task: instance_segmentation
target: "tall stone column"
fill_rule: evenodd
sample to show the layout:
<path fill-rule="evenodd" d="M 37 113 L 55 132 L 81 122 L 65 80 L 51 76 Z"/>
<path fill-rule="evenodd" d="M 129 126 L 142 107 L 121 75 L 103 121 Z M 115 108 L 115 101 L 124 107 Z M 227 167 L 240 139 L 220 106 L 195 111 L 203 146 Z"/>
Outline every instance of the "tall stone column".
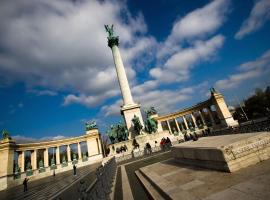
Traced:
<path fill-rule="evenodd" d="M 78 148 L 77 146 L 78 150 L 78 158 L 79 160 L 82 159 L 81 148 L 80 142 L 78 142 Z"/>
<path fill-rule="evenodd" d="M 21 172 L 24 172 L 25 170 L 25 151 L 22 151 L 22 155 L 21 164 Z"/>
<path fill-rule="evenodd" d="M 176 131 L 180 132 L 181 130 L 177 121 L 175 117 L 174 121 L 175 119 L 176 126 L 178 130 Z"/>
<path fill-rule="evenodd" d="M 44 151 L 44 167 L 48 167 L 49 165 L 49 158 L 48 153 L 48 149 L 47 147 Z"/>
<path fill-rule="evenodd" d="M 134 130 L 134 128 L 131 121 L 134 117 L 135 116 L 139 118 L 141 124 L 143 125 L 143 121 L 140 109 L 140 105 L 135 103 L 134 103 L 128 81 L 123 63 L 120 52 L 118 47 L 119 43 L 119 37 L 113 35 L 113 24 L 110 28 L 108 25 L 105 25 L 105 28 L 109 35 L 107 38 L 108 40 L 108 46 L 111 48 L 115 66 L 119 84 L 121 90 L 123 101 L 123 105 L 121 109 L 121 113 L 123 114 L 127 128 L 129 131 L 129 139 L 130 139 L 134 138 L 136 134 Z"/>
<path fill-rule="evenodd" d="M 71 146 L 67 145 L 67 152 L 68 162 L 72 161 L 71 160 L 71 152 L 70 147 Z"/>
<path fill-rule="evenodd" d="M 61 147 L 57 146 L 56 151 L 56 163 L 57 165 L 60 164 L 60 148 Z"/>
<path fill-rule="evenodd" d="M 183 120 L 186 127 L 186 130 L 189 130 L 189 127 L 186 120 L 185 116 L 183 116 Z"/>
<path fill-rule="evenodd" d="M 167 125 L 169 129 L 169 132 L 172 133 L 172 132 L 169 121 L 167 119 L 166 121 Z"/>
<path fill-rule="evenodd" d="M 196 120 L 193 114 L 191 112 L 191 117 L 194 124 L 195 128 L 198 128 L 196 121 Z"/>
<path fill-rule="evenodd" d="M 37 150 L 36 149 L 32 151 L 31 152 L 31 162 L 32 168 L 33 170 L 37 169 Z"/>

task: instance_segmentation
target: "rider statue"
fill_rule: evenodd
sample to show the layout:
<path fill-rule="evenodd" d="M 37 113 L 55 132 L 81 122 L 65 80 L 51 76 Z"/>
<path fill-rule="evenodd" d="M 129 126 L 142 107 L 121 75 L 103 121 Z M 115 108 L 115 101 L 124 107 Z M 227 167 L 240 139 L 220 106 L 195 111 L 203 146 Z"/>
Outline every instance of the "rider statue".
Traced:
<path fill-rule="evenodd" d="M 141 124 L 139 117 L 138 118 L 135 114 L 132 120 L 133 125 L 134 129 L 134 130 L 138 136 L 140 134 L 143 127 Z"/>

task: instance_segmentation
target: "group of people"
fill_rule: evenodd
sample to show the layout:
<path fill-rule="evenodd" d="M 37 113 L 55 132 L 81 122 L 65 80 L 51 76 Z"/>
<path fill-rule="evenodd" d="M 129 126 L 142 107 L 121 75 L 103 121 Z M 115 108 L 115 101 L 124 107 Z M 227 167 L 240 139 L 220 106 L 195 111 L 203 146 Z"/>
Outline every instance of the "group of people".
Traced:
<path fill-rule="evenodd" d="M 165 138 L 163 137 L 160 142 L 160 146 L 163 151 L 168 150 L 172 145 L 171 141 L 169 137 Z"/>

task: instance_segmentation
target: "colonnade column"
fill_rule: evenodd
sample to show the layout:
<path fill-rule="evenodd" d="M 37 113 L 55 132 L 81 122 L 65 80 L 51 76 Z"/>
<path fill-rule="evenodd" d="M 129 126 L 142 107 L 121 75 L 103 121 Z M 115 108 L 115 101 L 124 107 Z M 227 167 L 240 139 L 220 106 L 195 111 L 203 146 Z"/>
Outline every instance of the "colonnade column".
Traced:
<path fill-rule="evenodd" d="M 25 151 L 22 151 L 21 165 L 21 172 L 24 172 L 25 170 Z"/>
<path fill-rule="evenodd" d="M 195 128 L 198 128 L 196 121 L 196 120 L 191 112 L 191 117 L 194 124 Z"/>
<path fill-rule="evenodd" d="M 48 167 L 49 165 L 49 164 L 48 157 L 49 159 L 48 154 L 48 148 L 46 148 L 44 152 L 44 167 Z"/>
<path fill-rule="evenodd" d="M 33 170 L 37 169 L 37 150 L 36 149 L 32 151 L 34 152 L 31 152 L 31 165 Z"/>
<path fill-rule="evenodd" d="M 168 120 L 166 120 L 167 125 L 169 129 L 169 132 L 172 133 L 172 131 Z"/>
<path fill-rule="evenodd" d="M 71 160 L 71 154 L 70 147 L 71 146 L 67 145 L 67 152 L 68 162 L 72 161 Z"/>
<path fill-rule="evenodd" d="M 183 120 L 186 127 L 186 130 L 190 130 L 189 129 L 185 116 L 183 116 Z"/>
<path fill-rule="evenodd" d="M 56 148 L 56 163 L 57 165 L 60 164 L 60 148 L 58 145 Z"/>
<path fill-rule="evenodd" d="M 177 118 L 174 118 L 176 125 L 176 126 L 178 130 L 179 133 L 181 131 L 179 127 L 179 125 L 176 119 Z"/>
<path fill-rule="evenodd" d="M 82 159 L 81 150 L 81 146 L 79 141 L 78 144 L 78 158 L 79 160 Z"/>

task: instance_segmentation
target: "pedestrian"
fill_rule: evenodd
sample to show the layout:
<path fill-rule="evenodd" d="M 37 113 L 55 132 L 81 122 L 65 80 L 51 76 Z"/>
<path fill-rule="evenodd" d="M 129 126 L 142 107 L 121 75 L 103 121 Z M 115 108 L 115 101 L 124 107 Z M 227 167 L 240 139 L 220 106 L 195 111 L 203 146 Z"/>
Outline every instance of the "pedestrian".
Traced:
<path fill-rule="evenodd" d="M 76 176 L 76 165 L 74 163 L 73 168 L 74 176 Z"/>
<path fill-rule="evenodd" d="M 55 168 L 53 171 L 53 175 L 55 178 Z"/>
<path fill-rule="evenodd" d="M 27 184 L 29 180 L 28 178 L 25 178 L 23 182 L 24 188 L 24 192 L 26 192 L 28 190 L 27 185 Z"/>

